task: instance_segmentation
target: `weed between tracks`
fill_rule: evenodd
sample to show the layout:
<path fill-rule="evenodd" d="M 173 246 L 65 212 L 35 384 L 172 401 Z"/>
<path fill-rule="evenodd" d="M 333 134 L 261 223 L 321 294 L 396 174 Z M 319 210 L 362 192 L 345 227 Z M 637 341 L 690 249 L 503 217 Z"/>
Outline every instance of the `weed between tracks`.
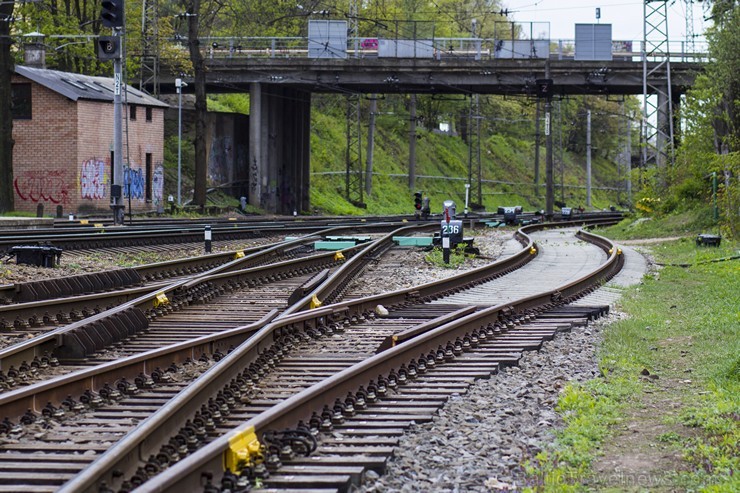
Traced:
<path fill-rule="evenodd" d="M 448 265 L 444 261 L 443 249 L 438 247 L 433 248 L 425 257 L 426 262 L 436 267 L 455 269 L 464 264 L 466 259 L 465 244 L 460 244 L 456 248 L 450 249 L 450 256 Z M 470 257 L 474 257 L 471 254 Z"/>
<path fill-rule="evenodd" d="M 600 356 L 601 378 L 567 387 L 559 400 L 558 409 L 565 423 L 553 445 L 529 461 L 525 468 L 529 478 L 528 491 L 740 491 L 740 299 L 740 260 L 696 265 L 697 261 L 722 257 L 737 250 L 737 245 L 727 245 L 726 249 L 696 248 L 692 238 L 656 245 L 652 250 L 658 263 L 692 263 L 690 268 L 666 267 L 646 278 L 643 285 L 634 288 L 623 298 L 621 308 L 628 316 L 606 327 Z"/>

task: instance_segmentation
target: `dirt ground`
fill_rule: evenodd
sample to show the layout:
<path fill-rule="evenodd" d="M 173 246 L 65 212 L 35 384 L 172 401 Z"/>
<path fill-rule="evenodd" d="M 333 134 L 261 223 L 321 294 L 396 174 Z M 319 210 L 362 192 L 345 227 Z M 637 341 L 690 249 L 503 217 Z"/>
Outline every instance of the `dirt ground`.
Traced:
<path fill-rule="evenodd" d="M 601 491 L 640 492 L 678 492 L 683 490 L 675 484 L 675 473 L 688 470 L 689 466 L 682 457 L 682 449 L 678 446 L 679 440 L 694 436 L 698 431 L 675 422 L 685 403 L 684 393 L 698 393 L 690 376 L 691 369 L 682 364 L 682 360 L 678 358 L 670 368 L 665 368 L 656 373 L 643 370 L 641 378 L 643 382 L 642 393 L 635 396 L 622 423 L 617 425 L 615 434 L 606 441 L 602 453 L 592 465 L 596 490 Z M 685 348 L 691 344 L 690 337 L 668 338 L 659 344 L 657 350 L 678 352 L 677 348 Z"/>

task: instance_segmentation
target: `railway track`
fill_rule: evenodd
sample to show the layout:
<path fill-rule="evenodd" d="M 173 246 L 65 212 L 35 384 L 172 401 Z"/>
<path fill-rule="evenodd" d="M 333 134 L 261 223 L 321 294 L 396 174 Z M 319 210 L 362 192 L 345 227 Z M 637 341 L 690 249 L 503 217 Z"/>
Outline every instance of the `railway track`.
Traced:
<path fill-rule="evenodd" d="M 331 228 L 314 235 L 236 250 L 150 264 L 124 269 L 116 269 L 93 273 L 0 286 L 0 329 L 10 334 L 5 336 L 5 340 L 20 339 L 51 330 L 59 326 L 84 319 L 142 295 L 163 285 L 200 274 L 224 272 L 307 255 L 312 252 L 312 243 L 328 233 L 341 233 L 343 229 Z"/>
<path fill-rule="evenodd" d="M 169 286 L 176 286 L 197 275 L 212 275 L 261 266 L 270 262 L 279 262 L 313 255 L 312 242 L 320 237 L 307 237 L 300 239 L 280 242 L 271 246 L 256 247 L 249 250 L 216 254 L 136 267 L 56 280 L 39 281 L 15 285 L 13 290 L 5 293 L 16 293 L 18 298 L 39 298 L 37 300 L 0 306 L 0 329 L 6 329 L 2 339 L 6 346 L 43 334 L 53 332 L 68 324 L 79 322 L 156 291 L 167 290 Z M 86 293 L 74 296 L 75 291 Z M 0 362 L 4 359 L 0 349 Z"/>
<path fill-rule="evenodd" d="M 180 434 L 164 438 L 158 453 L 153 453 L 149 464 L 142 455 L 141 470 L 134 471 L 126 479 L 130 486 L 149 478 L 150 472 L 164 468 L 168 464 L 182 459 L 187 449 L 195 445 L 202 446 L 222 432 L 226 431 L 247 418 L 258 416 L 267 406 L 283 400 L 296 391 L 353 364 L 358 364 L 393 335 L 403 331 L 403 327 L 425 325 L 429 328 L 449 323 L 450 316 L 456 318 L 470 316 L 475 312 L 475 308 L 462 308 L 458 305 L 451 303 L 416 311 L 415 315 L 408 313 L 409 307 L 400 306 L 395 315 L 382 320 L 383 327 L 379 327 L 380 320 L 374 320 L 372 309 L 380 298 L 356 302 L 354 306 L 340 304 L 314 310 L 310 314 L 296 313 L 283 315 L 278 328 L 272 327 L 289 339 L 294 339 L 290 357 L 284 358 L 279 371 L 269 371 L 281 357 L 266 357 L 264 353 L 269 353 L 267 341 L 256 342 L 256 353 L 252 351 L 252 359 L 259 360 L 258 353 L 262 352 L 261 360 L 245 366 L 247 373 L 231 381 L 230 390 L 211 396 L 212 406 L 206 398 L 203 404 L 195 405 L 200 415 L 194 417 L 193 409 L 186 409 L 191 419 L 190 425 L 185 424 Z M 227 338 L 218 343 L 216 336 L 203 335 L 201 345 L 181 341 L 180 346 L 191 346 L 185 352 L 190 354 L 181 365 L 164 365 L 153 369 L 151 362 L 145 365 L 141 375 L 136 375 L 126 384 L 113 386 L 113 398 L 107 389 L 103 401 L 115 402 L 120 397 L 124 398 L 115 405 L 115 410 L 105 411 L 102 407 L 94 412 L 98 424 L 83 419 L 78 423 L 65 421 L 60 428 L 55 427 L 53 419 L 43 420 L 54 428 L 54 433 L 38 433 L 49 438 L 49 445 L 40 448 L 48 451 L 58 445 L 56 453 L 44 453 L 32 459 L 48 465 L 48 471 L 31 477 L 23 472 L 22 457 L 32 449 L 32 445 L 26 444 L 18 447 L 5 455 L 8 460 L 0 463 L 0 492 L 2 487 L 3 478 L 29 479 L 28 491 L 53 491 L 88 462 L 79 457 L 68 460 L 66 465 L 55 465 L 59 459 L 64 463 L 65 450 L 71 453 L 86 448 L 82 444 L 93 443 L 86 454 L 87 460 L 100 453 L 124 433 L 123 429 L 131 430 L 132 422 L 142 420 L 161 407 L 180 406 L 173 403 L 163 404 L 177 394 L 184 384 L 181 375 L 194 375 L 211 366 L 217 360 L 230 359 Z M 527 349 L 520 344 L 525 340 L 540 336 L 539 332 L 553 333 L 563 327 L 563 315 L 552 313 L 546 321 L 534 322 L 531 315 L 522 316 L 520 322 L 528 320 L 537 326 L 533 329 L 525 327 L 508 335 L 511 346 L 502 361 L 512 361 L 517 352 L 514 348 Z M 347 280 L 332 279 L 330 275 L 324 284 L 324 291 L 317 289 L 313 295 L 326 300 L 337 299 L 347 292 Z M 387 297 L 388 305 L 403 299 L 403 305 L 428 295 L 423 288 Z M 273 392 L 267 386 L 268 380 L 259 378 L 264 372 L 280 386 L 290 388 L 289 392 Z M 77 406 L 68 402 L 58 407 L 46 405 L 47 413 L 51 419 L 60 407 L 68 407 L 67 413 Z M 437 294 L 449 291 L 453 283 L 443 281 L 428 292 Z M 233 411 L 231 400 L 237 397 L 248 405 L 238 413 Z M 360 338 L 342 342 L 335 334 L 350 331 Z M 244 333 L 255 332 L 260 325 L 264 325 L 264 320 L 248 328 L 242 326 L 240 338 L 244 340 Z M 306 367 L 321 370 L 310 378 L 306 378 Z M 13 436 L 15 427 L 6 423 L 5 427 L 9 437 Z M 532 254 L 525 248 L 520 255 L 527 259 Z M 37 397 L 32 407 L 43 409 Z M 297 306 L 306 305 L 311 297 L 307 296 Z M 491 348 L 499 357 L 503 354 L 500 348 Z M 448 349 L 454 354 L 458 350 L 453 343 L 452 348 L 445 348 L 444 352 Z M 172 354 L 160 357 L 161 361 L 171 360 Z M 350 267 L 349 272 L 355 273 L 363 267 Z M 70 434 L 81 438 L 64 441 Z M 51 392 L 58 395 L 67 391 L 58 389 Z M 511 306 L 505 306 L 502 313 L 509 313 Z M 137 394 L 130 390 L 135 386 L 141 390 Z M 569 318 L 579 318 L 578 314 L 570 313 Z M 305 465 L 293 464 L 300 470 Z M 95 438 L 95 430 L 103 434 Z M 475 275 L 466 274 L 468 278 L 475 278 Z M 75 462 L 79 464 L 75 467 L 68 465 Z M 154 444 L 158 441 L 154 438 L 150 438 Z M 15 489 L 11 491 L 27 491 L 21 489 Z M 494 274 L 500 276 L 503 270 Z M 160 430 L 159 435 L 168 431 Z M 14 488 L 21 484 L 16 481 Z M 108 366 L 116 366 L 112 361 Z M 556 324 L 553 319 L 561 320 Z M 200 349 L 204 353 L 198 356 Z M 366 430 L 361 435 L 370 433 Z M 218 364 L 212 371 L 222 365 Z M 231 417 L 225 418 L 227 412 Z M 4 463 L 9 464 L 6 470 Z"/>
<path fill-rule="evenodd" d="M 250 326 L 233 327 L 262 316 L 262 324 L 274 316 L 275 308 L 287 306 L 297 292 L 299 301 L 304 295 L 303 289 L 310 289 L 312 277 L 326 278 L 315 274 L 320 268 L 343 264 L 342 257 L 351 258 L 363 246 L 313 256 L 321 259 L 296 260 L 239 271 L 205 276 L 177 286 L 183 292 L 172 297 L 172 304 L 181 303 L 183 297 L 188 299 L 186 305 L 196 301 L 201 303 L 185 307 L 165 317 L 154 309 L 149 315 L 156 314 L 142 333 L 128 341 L 120 340 L 114 350 L 102 356 L 96 352 L 77 354 L 64 353 L 67 366 L 54 367 L 49 360 L 36 367 L 27 364 L 24 376 L 14 375 L 18 383 L 25 385 L 38 378 L 63 373 L 90 365 L 98 365 L 88 371 L 78 371 L 76 375 L 56 377 L 57 383 L 42 382 L 33 389 L 34 385 L 0 395 L 0 401 L 22 400 L 21 407 L 3 406 L 3 413 L 19 415 L 20 409 L 31 401 L 45 400 L 49 395 L 68 392 L 77 385 L 89 386 L 87 378 L 108 379 L 101 367 L 105 367 L 116 375 L 111 380 L 96 388 L 100 394 L 82 393 L 80 400 L 87 406 L 100 398 L 114 401 L 120 396 L 134 395 L 138 388 L 149 388 L 156 382 L 175 382 L 170 374 L 178 373 L 178 365 L 172 364 L 156 367 L 149 363 L 159 357 L 182 361 L 186 367 L 204 365 L 223 357 L 230 347 L 241 342 L 257 329 Z M 80 407 L 70 397 L 36 409 L 44 418 L 59 417 L 64 407 L 69 411 Z M 237 284 L 255 291 L 251 296 L 242 289 L 238 299 L 230 296 L 229 291 L 236 291 Z M 20 419 L 25 423 L 34 424 L 38 413 L 27 412 Z M 129 379 L 114 372 L 126 365 Z M 220 329 L 230 333 L 224 337 L 213 332 Z M 153 349 L 163 345 L 175 346 L 162 351 Z M 39 450 L 54 448 L 53 444 L 46 447 L 40 445 Z M 84 361 L 74 359 L 82 356 L 91 356 Z M 149 350 L 149 360 L 140 353 Z M 6 422 L 5 432 L 12 431 Z M 193 369 L 187 369 L 192 379 Z M 17 354 L 3 355 L 18 358 Z M 61 349 L 65 347 L 63 335 Z M 224 294 L 215 301 L 218 293 Z M 385 241 L 390 245 L 390 235 Z M 55 343 L 61 341 L 58 334 Z"/>
<path fill-rule="evenodd" d="M 278 262 L 244 269 L 232 270 L 237 264 L 226 264 L 192 280 L 187 279 L 162 285 L 158 291 L 153 291 L 151 286 L 110 294 L 112 298 L 131 297 L 110 309 L 74 323 L 57 328 L 39 336 L 0 350 L 0 362 L 5 370 L 0 376 L 5 388 L 11 388 L 53 375 L 63 374 L 83 366 L 90 366 L 228 330 L 262 318 L 272 310 L 283 309 L 289 305 L 290 297 L 321 270 L 334 268 L 356 253 L 358 247 L 346 249 L 342 252 L 316 253 L 303 250 L 304 257 L 282 260 L 284 253 L 296 247 L 302 248 L 305 240 L 296 240 L 291 247 L 282 246 L 273 250 L 255 253 L 251 263 L 263 264 L 269 257 Z M 233 262 L 250 259 L 246 257 Z"/>
<path fill-rule="evenodd" d="M 296 380 L 296 387 L 305 386 L 313 380 L 310 378 L 300 378 L 295 375 L 305 372 L 305 369 L 301 371 L 295 368 L 305 362 L 312 362 L 310 366 L 322 368 L 317 376 L 313 377 L 314 381 L 321 378 L 322 374 L 330 373 L 342 367 L 353 363 L 366 357 L 366 353 L 373 347 L 377 347 L 380 337 L 376 322 L 372 330 L 374 335 L 371 336 L 367 333 L 362 333 L 362 325 L 368 318 L 372 318 L 371 312 L 368 308 L 374 306 L 373 304 L 378 302 L 379 298 L 377 296 L 374 300 L 366 300 L 355 305 L 351 310 L 347 304 L 345 307 L 355 313 L 360 313 L 353 316 L 348 313 L 344 313 L 344 309 L 342 304 L 330 306 L 325 309 L 320 309 L 308 314 L 296 314 L 283 319 L 279 324 L 281 328 L 275 327 L 272 328 L 287 337 L 296 337 L 295 345 L 300 347 L 300 344 L 309 344 L 312 337 L 316 337 L 322 332 L 324 333 L 323 342 L 316 345 L 319 349 L 319 355 L 316 354 L 316 349 L 314 349 L 313 360 L 310 360 L 309 354 L 300 352 L 295 355 L 291 354 L 289 358 L 296 358 L 291 361 L 286 359 L 287 368 L 285 372 L 269 378 L 276 378 L 280 385 L 284 387 L 292 375 Z M 516 311 L 512 311 L 512 305 L 508 304 L 505 306 L 494 307 L 483 311 L 492 313 L 485 313 L 484 316 L 490 316 L 494 312 L 500 314 L 504 314 L 508 320 L 500 319 L 506 321 L 503 326 L 496 324 L 491 327 L 491 337 L 507 330 L 512 332 L 507 336 L 509 339 L 505 341 L 500 341 L 496 344 L 506 343 L 510 346 L 505 348 L 505 352 L 498 346 L 489 348 L 488 358 L 494 355 L 500 359 L 496 361 L 489 359 L 486 363 L 499 363 L 502 361 L 510 361 L 515 360 L 516 352 L 516 347 L 520 350 L 530 347 L 536 347 L 540 342 L 535 344 L 534 339 L 537 338 L 541 339 L 543 335 L 552 334 L 560 328 L 565 326 L 566 322 L 562 313 L 553 313 L 545 318 L 540 317 L 540 321 L 536 322 L 531 313 L 515 317 Z M 140 464 L 142 469 L 132 474 L 128 479 L 131 485 L 135 485 L 144 479 L 148 478 L 147 469 L 161 469 L 165 464 L 158 461 L 167 461 L 172 459 L 166 459 L 167 454 L 161 455 L 156 454 L 156 451 L 152 450 L 153 454 L 150 454 L 139 449 L 138 452 L 139 457 L 144 457 L 150 455 L 154 458 L 152 463 L 147 465 L 144 463 Z M 346 335 L 351 329 L 354 334 L 356 326 L 360 334 L 359 340 L 363 342 L 360 345 L 355 338 L 355 342 L 344 342 L 345 346 L 341 350 L 340 354 L 347 355 L 346 359 L 339 357 L 332 350 L 327 339 L 337 339 L 331 332 L 337 332 L 344 329 Z M 151 442 L 155 442 L 162 441 L 167 444 L 166 431 L 162 430 L 161 423 L 150 423 L 149 427 L 145 429 L 141 429 L 141 433 L 145 433 L 148 438 Z M 458 352 L 457 341 L 450 346 L 444 346 L 440 354 L 437 354 L 431 351 L 432 354 L 425 354 L 425 358 L 432 358 L 425 361 L 430 366 L 435 364 L 435 359 L 440 358 L 444 361 L 447 361 L 447 352 L 451 356 Z M 237 372 L 235 380 L 232 380 L 232 390 L 237 391 L 234 387 L 241 378 L 245 383 L 259 381 L 261 385 L 264 385 L 259 377 L 260 370 L 251 366 L 248 371 L 257 373 L 245 374 Z M 430 313 L 428 309 L 423 316 L 428 327 L 438 327 L 438 330 L 449 324 L 449 309 L 447 315 L 436 316 L 430 320 Z M 263 406 L 270 403 L 259 399 L 270 395 L 256 394 L 253 385 L 251 389 L 247 388 L 247 405 L 259 404 Z M 376 387 L 385 387 L 386 391 L 388 387 L 392 387 L 398 384 L 396 378 L 403 374 L 408 380 L 408 367 L 402 371 L 397 369 L 396 377 L 391 378 L 392 373 L 383 379 L 388 380 L 388 385 L 378 385 L 382 380 L 373 385 Z M 469 319 L 472 317 L 477 320 L 481 315 L 475 313 L 475 308 L 465 308 L 471 312 L 467 315 L 461 312 L 453 313 L 452 317 L 458 320 L 455 325 L 459 324 L 459 320 Z M 408 291 L 402 294 L 397 294 L 389 298 L 386 296 L 386 303 L 389 303 L 394 297 L 405 302 L 410 298 L 412 299 L 418 295 L 419 291 L 414 292 Z M 255 351 L 269 354 L 268 346 L 266 342 L 260 342 L 259 337 L 255 336 L 256 338 L 249 339 L 257 346 Z M 458 389 L 464 386 L 464 381 L 482 375 L 480 371 L 475 375 L 471 375 L 474 371 L 469 375 L 465 376 L 457 375 L 453 380 L 459 379 L 458 384 L 452 386 Z M 228 410 L 231 416 L 237 415 L 240 420 L 249 416 L 249 412 L 258 412 L 263 409 L 258 406 L 252 409 L 247 409 L 246 414 L 238 415 L 238 413 L 232 409 Z M 219 435 L 214 429 L 214 433 L 206 433 L 205 437 L 201 436 L 195 435 L 197 440 L 192 441 L 207 442 L 211 439 Z M 517 331 L 511 331 L 515 325 L 516 322 L 524 322 L 536 324 L 535 328 L 527 327 L 523 327 Z M 523 310 L 532 310 L 527 307 L 535 301 L 532 299 L 521 301 L 515 305 Z M 548 305 L 551 297 L 555 293 L 548 293 L 545 297 L 539 296 L 539 305 Z M 477 339 L 479 344 L 481 339 L 486 340 L 489 334 L 485 331 L 482 333 L 478 331 L 472 339 Z M 249 353 L 249 349 L 242 350 L 243 346 L 238 350 L 226 358 L 238 358 L 240 353 Z M 564 289 L 566 296 L 572 296 L 571 289 L 575 289 L 577 283 L 570 283 L 574 286 L 565 286 Z M 81 483 L 77 482 L 71 482 L 68 487 L 77 489 L 69 489 L 66 491 L 78 491 L 80 487 Z M 200 384 L 200 393 L 207 393 L 213 385 Z M 194 409 L 183 409 L 183 404 L 173 404 L 171 404 L 184 412 L 189 411 L 191 419 Z M 294 399 L 295 396 L 286 400 L 281 400 L 285 395 L 278 392 L 272 397 L 276 397 L 284 403 Z M 331 422 L 332 407 L 334 399 L 332 397 L 327 404 L 329 405 L 329 413 L 326 414 Z M 235 375 L 221 374 L 221 380 L 227 382 Z M 202 450 L 206 450 L 223 440 L 215 439 L 211 445 L 206 445 Z M 387 333 L 397 333 L 400 327 L 389 327 Z M 582 319 L 584 316 L 572 313 L 568 315 L 571 319 L 578 318 Z M 346 320 L 341 323 L 329 323 L 329 319 Z M 465 345 L 465 341 L 463 337 L 460 343 L 460 352 Z M 262 364 L 270 367 L 271 363 L 263 358 Z M 318 413 L 322 413 L 321 406 L 314 406 Z M 616 253 L 612 256 L 612 263 L 618 260 Z M 202 422 L 203 415 L 196 418 L 198 422 Z M 89 481 L 90 475 L 94 476 L 96 472 L 90 472 L 87 476 Z M 192 460 L 190 458 L 182 459 L 183 463 Z M 295 351 L 300 351 L 305 350 L 305 348 L 298 347 Z M 281 429 L 281 424 L 277 423 L 275 429 Z M 106 461 L 102 459 L 95 463 L 99 464 Z M 346 392 L 343 390 L 340 394 L 343 398 Z M 244 399 L 244 393 L 240 393 L 240 399 Z M 415 419 L 408 416 L 404 416 L 403 419 Z M 439 284 L 436 288 L 437 292 L 441 290 Z M 195 386 L 197 392 L 199 386 L 197 381 Z M 297 419 L 291 424 L 296 427 Z M 309 421 L 309 417 L 305 415 L 306 423 Z M 322 419 L 314 420 L 314 422 L 320 423 Z M 433 345 L 435 350 L 438 350 L 438 345 Z M 146 483 L 143 488 L 147 488 L 150 483 Z M 389 352 L 398 351 L 395 347 Z M 378 419 L 388 420 L 387 416 Z M 257 415 L 256 420 L 265 413 Z M 305 330 L 307 335 L 300 335 Z M 210 422 L 211 417 L 210 415 L 206 421 Z M 439 307 L 438 312 L 445 311 Z M 298 468 L 306 466 L 298 464 Z M 177 464 L 173 469 L 181 467 Z M 548 303 L 543 303 L 543 299 L 548 301 Z M 366 428 L 365 432 L 360 432 L 367 434 L 368 430 Z M 159 483 L 155 481 L 152 487 Z M 319 356 L 323 351 L 324 357 Z M 367 312 L 367 316 L 360 315 Z M 201 450 L 195 454 L 202 454 Z M 354 348 L 352 354 L 349 350 Z M 263 369 L 262 374 L 268 370 Z M 248 364 L 241 367 L 247 368 Z M 156 439 L 151 434 L 157 435 Z M 398 348 L 405 344 L 399 344 Z M 478 365 L 481 362 L 473 362 Z M 132 436 L 130 440 L 136 440 Z M 198 443 L 200 447 L 204 443 Z M 348 458 L 346 462 L 352 462 Z M 579 290 L 583 287 L 579 285 Z M 304 382 L 302 384 L 298 383 L 300 381 Z M 356 470 L 358 465 L 354 465 Z M 97 474 L 101 474 L 98 469 Z M 415 354 L 418 358 L 419 353 Z M 244 354 L 240 356 L 245 358 Z M 124 445 L 120 445 L 120 447 L 125 447 Z M 336 467 L 336 463 L 335 465 L 329 467 Z M 524 252 L 529 255 L 528 251 Z M 283 404 L 278 405 L 280 408 Z M 364 362 L 359 365 L 366 364 Z M 274 360 L 272 364 L 274 367 Z M 443 376 L 442 379 L 447 378 Z M 369 429 L 373 428 L 371 425 Z"/>
<path fill-rule="evenodd" d="M 403 221 L 397 220 L 368 222 L 364 219 L 328 219 L 306 221 L 301 219 L 285 221 L 243 221 L 235 220 L 223 222 L 205 221 L 198 224 L 177 224 L 130 227 L 116 227 L 110 228 L 101 223 L 92 223 L 76 229 L 46 229 L 3 231 L 0 235 L 0 253 L 9 251 L 13 246 L 48 244 L 62 249 L 66 252 L 78 250 L 96 250 L 113 248 L 148 247 L 155 245 L 167 245 L 189 243 L 202 243 L 204 239 L 204 227 L 209 225 L 213 242 L 221 242 L 256 239 L 268 234 L 275 235 L 306 235 L 329 229 L 344 230 L 355 227 L 366 231 L 385 232 L 403 226 Z"/>

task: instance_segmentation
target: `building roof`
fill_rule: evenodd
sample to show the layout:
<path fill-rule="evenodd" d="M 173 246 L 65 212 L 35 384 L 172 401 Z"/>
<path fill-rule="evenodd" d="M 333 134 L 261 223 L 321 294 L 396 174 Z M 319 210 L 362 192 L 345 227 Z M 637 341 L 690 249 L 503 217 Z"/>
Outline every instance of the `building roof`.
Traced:
<path fill-rule="evenodd" d="M 114 94 L 114 80 L 111 78 L 91 76 L 46 69 L 15 65 L 15 73 L 31 80 L 74 101 L 82 99 L 112 102 Z M 130 86 L 125 84 L 125 92 L 121 95 L 128 104 L 166 108 L 170 106 Z"/>

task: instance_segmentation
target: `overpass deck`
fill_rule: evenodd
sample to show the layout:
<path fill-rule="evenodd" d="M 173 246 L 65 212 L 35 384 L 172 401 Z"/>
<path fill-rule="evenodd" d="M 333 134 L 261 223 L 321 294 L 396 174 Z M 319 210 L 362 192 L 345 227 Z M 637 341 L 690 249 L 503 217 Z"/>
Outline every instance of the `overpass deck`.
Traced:
<path fill-rule="evenodd" d="M 429 39 L 425 56 L 384 56 L 372 45 L 367 50 L 367 39 L 353 43 L 351 39 L 337 56 L 311 56 L 308 38 L 257 38 L 246 41 L 210 37 L 202 42 L 206 59 L 208 92 L 247 92 L 251 84 L 260 83 L 319 93 L 402 93 L 529 94 L 534 91 L 537 79 L 553 78 L 555 95 L 585 94 L 642 94 L 644 68 L 650 76 L 648 91 L 666 86 L 665 70 L 656 70 L 670 60 L 672 93 L 680 94 L 693 84 L 696 74 L 703 70 L 706 53 L 685 53 L 683 44 L 669 45 L 676 50 L 669 56 L 647 56 L 629 49 L 614 50 L 611 60 L 580 60 L 564 47 L 563 41 L 545 43 L 551 52 L 540 55 L 534 49 L 528 58 L 508 51 L 510 56 L 502 56 L 496 40 L 466 39 Z M 174 77 L 163 76 L 160 89 L 164 92 L 174 91 Z M 639 42 L 614 41 L 616 47 L 639 46 Z"/>

